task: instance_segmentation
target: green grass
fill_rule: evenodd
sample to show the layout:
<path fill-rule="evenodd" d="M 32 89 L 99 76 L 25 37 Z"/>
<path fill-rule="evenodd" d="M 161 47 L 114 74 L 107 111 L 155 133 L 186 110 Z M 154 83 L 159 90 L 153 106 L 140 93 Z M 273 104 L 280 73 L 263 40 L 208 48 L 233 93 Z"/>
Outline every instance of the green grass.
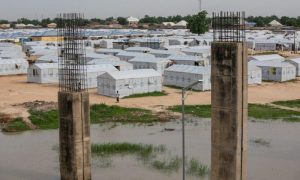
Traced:
<path fill-rule="evenodd" d="M 261 138 L 256 138 L 258 139 L 251 139 L 250 142 L 257 145 L 268 147 L 270 147 L 271 144 L 270 141 L 265 140 Z"/>
<path fill-rule="evenodd" d="M 92 105 L 91 108 L 90 113 L 91 123 L 96 124 L 96 123 L 113 122 L 124 122 L 147 123 L 151 123 L 157 120 L 157 118 L 152 113 L 152 111 L 138 108 L 129 108 L 117 106 L 113 105 L 114 106 L 109 106 L 105 104 L 100 104 L 96 105 Z"/>
<path fill-rule="evenodd" d="M 162 146 L 156 146 L 144 144 L 140 144 L 120 143 L 107 143 L 105 144 L 93 144 L 91 148 L 93 156 L 94 155 L 101 156 L 105 156 L 105 157 L 109 156 L 118 155 L 123 155 L 134 154 L 139 156 L 137 157 L 142 157 L 143 159 L 148 158 L 155 153 L 158 153 L 165 152 L 165 147 L 161 145 Z"/>
<path fill-rule="evenodd" d="M 152 97 L 160 96 L 164 96 L 169 95 L 164 91 L 160 91 L 162 92 L 156 91 L 155 92 L 143 93 L 139 94 L 135 94 L 128 96 L 127 96 L 122 99 L 135 98 L 143 97 L 154 96 Z"/>
<path fill-rule="evenodd" d="M 250 117 L 258 119 L 264 119 L 268 120 L 272 119 L 274 120 L 281 119 L 288 122 L 300 122 L 300 112 L 288 110 L 277 108 L 267 105 L 253 104 L 249 104 L 249 117 Z M 208 118 L 212 117 L 211 116 L 211 105 L 188 105 L 186 106 L 185 107 L 185 113 L 193 115 L 197 117 Z M 173 106 L 169 107 L 169 110 L 176 112 L 181 112 L 181 105 L 176 105 L 178 106 Z"/>
<path fill-rule="evenodd" d="M 152 111 L 138 108 L 129 108 L 117 106 L 109 106 L 105 104 L 99 104 L 97 105 L 92 105 L 90 109 L 90 119 L 92 124 L 95 124 L 109 122 L 135 123 L 153 123 L 154 121 L 158 121 L 158 118 L 152 114 Z M 38 129 L 57 129 L 59 126 L 59 117 L 58 110 L 40 111 L 33 110 L 29 110 L 30 115 L 29 119 L 30 119 L 32 123 L 38 127 Z"/>
<path fill-rule="evenodd" d="M 209 118 L 211 117 L 211 105 L 185 105 L 185 111 L 188 115 L 189 114 L 196 116 L 196 117 Z M 177 106 L 172 106 L 168 108 L 170 110 L 174 112 L 182 112 L 182 106 L 180 105 L 175 105 Z"/>
<path fill-rule="evenodd" d="M 195 159 L 191 159 L 188 165 L 187 170 L 187 174 L 199 177 L 203 177 L 209 174 L 209 167 L 200 163 L 200 162 Z"/>
<path fill-rule="evenodd" d="M 273 102 L 273 104 L 280 105 L 280 106 L 284 106 L 292 108 L 300 108 L 300 99 L 296 99 L 298 100 L 283 101 L 279 101 Z"/>
<path fill-rule="evenodd" d="M 156 169 L 162 171 L 171 172 L 178 171 L 181 166 L 182 163 L 180 162 L 182 161 L 179 157 L 175 156 L 177 157 L 174 157 L 169 160 L 159 161 L 161 160 L 156 160 L 151 163 L 151 166 Z"/>
<path fill-rule="evenodd" d="M 20 132 L 30 130 L 30 129 L 22 120 L 22 118 L 18 118 L 16 119 L 8 124 L 8 125 L 4 130 L 4 131 L 11 132 Z"/>
<path fill-rule="evenodd" d="M 58 118 L 59 118 L 58 114 L 58 110 L 43 111 L 29 110 L 30 116 L 29 118 L 33 124 L 37 126 L 40 129 L 56 129 L 59 127 L 59 123 Z"/>

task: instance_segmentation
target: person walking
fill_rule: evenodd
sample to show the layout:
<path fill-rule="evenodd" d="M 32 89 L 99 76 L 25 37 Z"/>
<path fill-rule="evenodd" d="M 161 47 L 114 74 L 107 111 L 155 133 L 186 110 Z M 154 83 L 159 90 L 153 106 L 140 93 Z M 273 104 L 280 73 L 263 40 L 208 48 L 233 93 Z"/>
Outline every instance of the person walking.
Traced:
<path fill-rule="evenodd" d="M 119 103 L 119 97 L 120 95 L 118 90 L 116 93 L 116 102 Z"/>

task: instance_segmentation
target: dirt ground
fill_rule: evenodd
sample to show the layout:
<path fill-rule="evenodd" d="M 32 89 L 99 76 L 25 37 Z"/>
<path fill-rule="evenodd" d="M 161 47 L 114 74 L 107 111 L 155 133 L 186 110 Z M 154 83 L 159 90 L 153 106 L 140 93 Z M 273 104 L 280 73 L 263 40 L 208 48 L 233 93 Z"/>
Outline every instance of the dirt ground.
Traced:
<path fill-rule="evenodd" d="M 36 101 L 57 102 L 58 85 L 45 85 L 29 83 L 26 82 L 26 75 L 22 75 L 20 76 L 4 76 L 0 77 L 1 88 L 0 89 L 0 110 L 15 111 L 10 108 L 13 105 Z M 275 83 L 265 82 L 261 85 L 253 85 L 249 86 L 249 103 L 269 103 L 273 101 L 300 99 L 300 95 L 299 91 L 300 87 L 300 78 L 296 81 L 283 83 Z M 164 89 L 168 94 L 167 96 L 155 97 L 148 97 L 125 99 L 121 99 L 119 105 L 129 107 L 139 107 L 151 109 L 161 109 L 168 106 L 181 104 L 181 89 L 176 89 L 164 87 Z M 210 104 L 211 92 L 190 92 L 186 101 L 186 104 Z M 111 105 L 116 104 L 115 99 L 98 95 L 96 89 L 90 89 L 90 100 L 91 104 L 100 103 L 105 103 Z"/>

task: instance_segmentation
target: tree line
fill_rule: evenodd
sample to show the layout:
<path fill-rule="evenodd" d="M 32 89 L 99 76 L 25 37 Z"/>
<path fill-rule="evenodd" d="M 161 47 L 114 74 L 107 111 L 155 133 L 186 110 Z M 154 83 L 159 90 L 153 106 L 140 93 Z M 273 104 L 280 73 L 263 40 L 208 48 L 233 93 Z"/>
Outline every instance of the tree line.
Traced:
<path fill-rule="evenodd" d="M 295 27 L 300 28 L 300 16 L 296 17 L 289 17 L 285 16 L 279 17 L 275 15 L 271 15 L 273 16 L 250 16 L 246 18 L 246 21 L 256 23 L 255 27 L 263 27 L 268 26 L 269 23 L 273 20 L 275 20 L 286 26 L 291 26 Z M 165 17 L 161 16 L 152 16 L 146 15 L 142 18 L 141 18 L 139 23 L 144 24 L 161 24 L 164 22 L 172 22 L 176 23 L 182 21 L 180 20 L 184 20 L 188 22 L 192 20 L 196 16 L 194 15 L 190 15 L 184 16 L 178 15 Z M 47 27 L 47 24 L 54 23 L 58 23 L 59 19 L 57 18 L 52 19 L 48 18 L 43 19 L 41 20 L 33 19 L 21 18 L 16 21 L 0 20 L 0 24 L 11 24 L 11 25 L 23 23 L 24 24 L 32 24 L 36 26 Z M 128 23 L 127 18 L 123 17 L 119 17 L 115 18 L 113 17 L 109 17 L 104 19 L 99 18 L 85 19 L 84 22 L 85 26 L 86 25 L 94 23 L 97 23 L 101 25 L 107 25 L 113 23 L 118 23 L 122 25 L 128 25 Z M 211 18 L 210 17 L 206 17 L 205 16 L 207 24 L 211 22 Z"/>

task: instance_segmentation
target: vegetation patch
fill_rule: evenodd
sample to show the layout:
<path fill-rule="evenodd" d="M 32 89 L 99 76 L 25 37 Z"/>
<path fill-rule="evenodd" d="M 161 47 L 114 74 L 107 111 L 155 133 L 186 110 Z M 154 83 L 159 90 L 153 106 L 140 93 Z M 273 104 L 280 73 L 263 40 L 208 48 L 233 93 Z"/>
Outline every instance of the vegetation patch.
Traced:
<path fill-rule="evenodd" d="M 35 110 L 29 110 L 30 115 L 29 119 L 31 120 L 32 124 L 36 125 L 39 129 L 56 129 L 59 127 L 59 123 L 58 118 L 59 120 L 58 110 L 43 111 Z"/>
<path fill-rule="evenodd" d="M 274 120 L 281 119 L 288 122 L 300 122 L 300 112 L 289 110 L 282 109 L 270 106 L 270 105 L 253 104 L 249 104 L 249 117 L 252 117 L 258 119 L 270 119 Z M 193 115 L 197 117 L 208 118 L 212 117 L 211 116 L 211 105 L 186 105 L 185 108 L 185 113 Z M 181 104 L 176 106 L 172 106 L 168 108 L 170 110 L 176 112 L 182 112 L 181 108 Z"/>
<path fill-rule="evenodd" d="M 271 144 L 270 141 L 264 140 L 266 139 L 258 138 L 256 139 L 251 139 L 250 142 L 251 143 L 261 146 L 270 147 Z"/>
<path fill-rule="evenodd" d="M 151 96 L 149 97 L 162 96 L 166 96 L 169 94 L 164 91 L 159 92 L 161 91 L 154 91 L 156 92 L 143 93 L 139 94 L 135 94 L 128 96 L 127 96 L 122 99 L 137 98 L 143 97 L 147 97 Z"/>
<path fill-rule="evenodd" d="M 203 177 L 209 174 L 210 170 L 209 172 L 209 167 L 201 163 L 197 160 L 195 159 L 191 159 L 189 163 L 188 164 L 187 170 L 187 174 L 199 177 Z"/>
<path fill-rule="evenodd" d="M 3 131 L 8 132 L 20 132 L 30 130 L 30 129 L 22 120 L 22 118 L 17 118 L 13 121 L 9 122 L 5 128 L 4 127 Z"/>
<path fill-rule="evenodd" d="M 158 170 L 167 172 L 171 172 L 178 171 L 181 166 L 182 162 L 180 161 L 182 161 L 179 157 L 175 156 L 177 157 L 174 157 L 169 160 L 159 161 L 161 160 L 154 160 L 151 164 L 152 167 Z"/>
<path fill-rule="evenodd" d="M 300 108 L 300 99 L 296 99 L 298 100 L 283 101 L 279 101 L 273 102 L 273 104 L 280 105 L 280 106 L 284 106 L 292 108 Z"/>
<path fill-rule="evenodd" d="M 212 117 L 211 116 L 211 105 L 185 105 L 185 113 L 193 115 L 197 117 L 208 118 Z M 167 109 L 170 110 L 174 112 L 182 112 L 182 106 L 180 105 L 175 105 L 177 106 L 172 106 Z"/>
<path fill-rule="evenodd" d="M 96 105 L 92 105 L 90 111 L 92 111 L 90 113 L 91 123 L 97 124 L 95 123 L 114 122 L 126 122 L 147 123 L 151 123 L 157 120 L 156 116 L 152 114 L 152 111 L 138 108 L 129 108 L 117 106 L 113 105 L 114 106 L 109 106 L 105 104 L 100 104 Z"/>
<path fill-rule="evenodd" d="M 156 153 L 161 153 L 166 151 L 165 147 L 161 145 L 162 146 L 157 146 L 141 144 L 120 143 L 119 143 L 109 143 L 105 144 L 93 144 L 91 148 L 92 150 L 92 154 L 100 156 L 105 156 L 105 157 L 109 156 L 118 155 L 123 155 L 134 154 L 144 159 L 147 159 L 154 155 Z"/>

